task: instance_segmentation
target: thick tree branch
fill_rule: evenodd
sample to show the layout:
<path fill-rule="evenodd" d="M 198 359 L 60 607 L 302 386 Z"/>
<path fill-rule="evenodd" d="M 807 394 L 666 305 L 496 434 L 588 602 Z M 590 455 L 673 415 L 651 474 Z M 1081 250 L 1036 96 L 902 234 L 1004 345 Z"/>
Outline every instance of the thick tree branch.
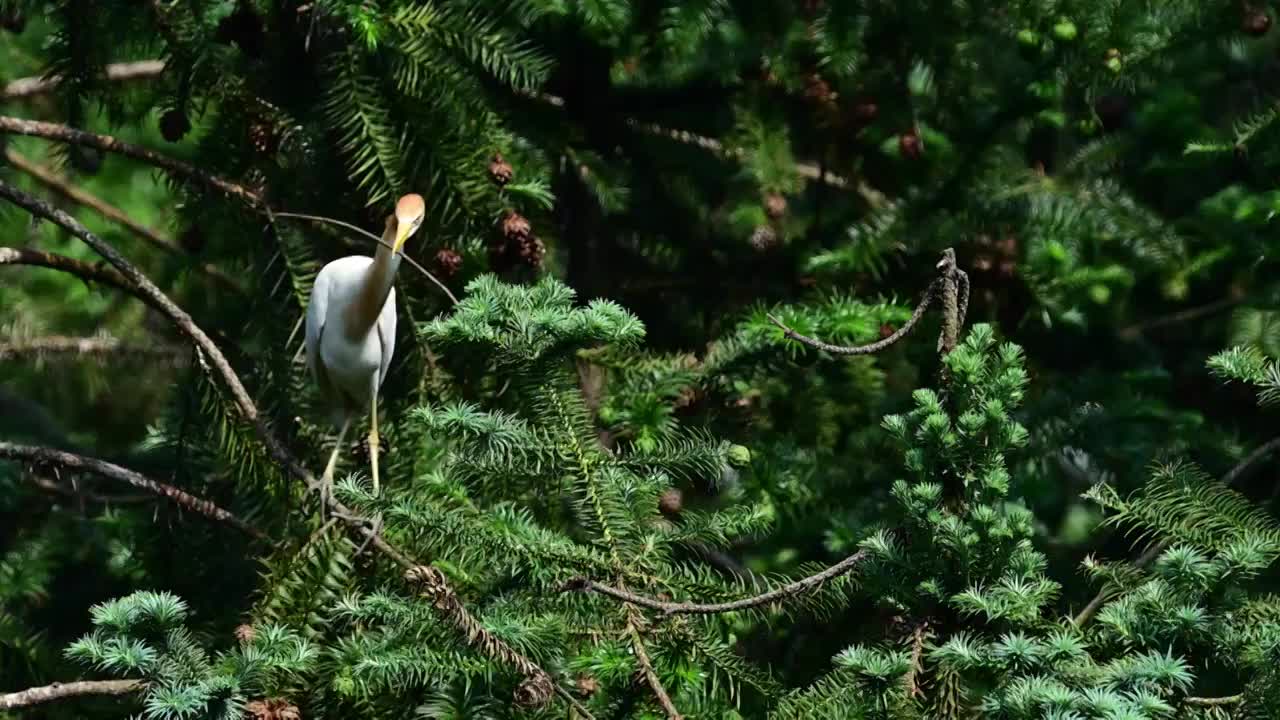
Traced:
<path fill-rule="evenodd" d="M 1236 695 L 1220 697 L 1187 697 L 1182 700 L 1184 704 L 1202 707 L 1219 707 L 1238 704 L 1244 702 L 1244 697 L 1241 693 Z"/>
<path fill-rule="evenodd" d="M 255 208 L 265 207 L 260 195 L 245 186 L 214 175 L 189 164 L 144 147 L 121 141 L 113 137 L 78 130 L 65 125 L 24 119 L 8 116 L 0 116 L 0 132 L 29 136 L 90 147 L 127 156 L 189 179 L 194 180 L 240 199 Z"/>
<path fill-rule="evenodd" d="M 111 221 L 121 225 L 152 245 L 167 252 L 190 258 L 189 253 L 156 230 L 140 223 L 115 206 L 72 184 L 49 169 L 8 148 L 5 152 L 5 157 L 9 164 L 32 177 L 55 192 L 72 201 L 89 208 Z M 246 291 L 239 282 L 221 270 L 207 263 L 196 263 L 195 267 L 227 288 L 243 295 Z"/>
<path fill-rule="evenodd" d="M 135 346 L 124 345 L 120 340 L 110 337 L 79 337 L 45 336 L 0 344 L 0 360 L 33 357 L 45 357 L 49 355 L 73 355 L 79 357 L 111 358 L 124 357 L 133 357 L 153 359 L 159 358 L 177 364 L 186 364 L 189 353 L 184 347 L 175 345 Z"/>
<path fill-rule="evenodd" d="M 665 615 L 686 614 L 716 614 L 750 609 L 793 597 L 814 589 L 826 582 L 851 572 L 866 558 L 866 550 L 860 550 L 841 561 L 819 572 L 776 589 L 751 597 L 728 602 L 708 604 L 662 601 L 593 581 L 584 577 L 576 578 L 565 584 L 564 591 L 591 591 L 642 607 L 661 612 Z"/>
<path fill-rule="evenodd" d="M 259 540 L 268 540 L 266 534 L 210 501 L 190 494 L 170 485 L 158 482 L 126 468 L 104 461 L 46 447 L 28 446 L 0 441 L 0 458 L 26 461 L 37 466 L 48 466 L 90 472 L 106 478 L 127 483 L 171 500 L 176 504 L 212 519 L 234 527 Z"/>
<path fill-rule="evenodd" d="M 0 89 L 0 100 L 14 100 L 28 98 L 52 92 L 58 85 L 61 78 L 53 77 L 33 76 L 12 81 Z M 125 81 L 155 77 L 163 71 L 165 64 L 163 60 L 147 60 L 134 62 L 114 63 L 106 65 L 106 79 L 110 81 Z"/>
<path fill-rule="evenodd" d="M 0 265 L 12 264 L 17 265 L 34 265 L 62 271 L 75 275 L 86 281 L 102 283 L 136 295 L 136 289 L 130 281 L 117 271 L 100 265 L 96 265 L 65 256 L 32 249 L 5 247 L 0 247 Z"/>
<path fill-rule="evenodd" d="M 1253 466 L 1280 448 L 1280 437 L 1277 437 L 1254 449 L 1221 478 L 1221 482 L 1229 486 L 1233 485 Z M 1073 624 L 1078 627 L 1088 622 L 1097 612 L 1109 597 L 1108 588 L 1102 588 L 1073 620 Z M 1168 548 L 1173 542 L 1165 538 L 1150 548 L 1134 561 L 1134 566 L 1140 569 L 1145 567 Z"/>
<path fill-rule="evenodd" d="M 87 681 L 64 683 L 55 683 L 45 686 L 31 688 L 21 691 L 0 695 L 0 711 L 10 710 L 67 698 L 92 695 L 103 695 L 116 696 L 128 694 L 142 689 L 146 686 L 142 680 L 125 679 L 127 680 Z"/>

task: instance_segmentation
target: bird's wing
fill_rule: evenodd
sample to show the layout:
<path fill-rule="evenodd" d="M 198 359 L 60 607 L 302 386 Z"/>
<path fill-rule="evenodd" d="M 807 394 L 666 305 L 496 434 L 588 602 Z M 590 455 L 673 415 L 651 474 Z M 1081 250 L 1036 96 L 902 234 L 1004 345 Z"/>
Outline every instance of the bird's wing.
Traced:
<path fill-rule="evenodd" d="M 329 390 L 328 378 L 320 358 L 320 349 L 332 280 L 332 274 L 324 272 L 325 268 L 316 276 L 306 311 L 305 332 L 306 364 L 315 381 L 326 398 L 332 400 Z"/>
<path fill-rule="evenodd" d="M 382 383 L 385 379 L 394 353 L 396 336 L 397 317 L 395 288 L 392 287 L 380 312 L 376 324 L 378 336 L 382 347 L 379 375 L 377 381 L 377 387 L 381 387 Z"/>

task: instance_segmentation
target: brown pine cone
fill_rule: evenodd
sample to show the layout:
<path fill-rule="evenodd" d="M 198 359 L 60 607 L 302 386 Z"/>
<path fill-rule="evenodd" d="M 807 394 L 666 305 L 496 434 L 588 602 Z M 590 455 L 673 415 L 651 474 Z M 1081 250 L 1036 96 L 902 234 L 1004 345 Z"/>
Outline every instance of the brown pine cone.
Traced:
<path fill-rule="evenodd" d="M 190 122 L 184 113 L 176 109 L 172 109 L 165 112 L 159 120 L 159 128 L 164 139 L 169 142 L 176 142 L 184 137 L 191 128 Z"/>
<path fill-rule="evenodd" d="M 463 263 L 463 259 L 461 255 L 452 249 L 444 248 L 438 250 L 435 256 L 435 265 L 438 271 L 443 277 L 448 278 L 453 277 L 460 269 Z"/>
<path fill-rule="evenodd" d="M 251 624 L 242 624 L 237 626 L 234 632 L 235 636 L 240 643 L 247 644 L 253 641 L 256 636 L 256 631 Z"/>
<path fill-rule="evenodd" d="M 1242 18 L 1241 24 L 1241 28 L 1244 33 L 1254 37 L 1259 37 L 1267 34 L 1273 21 L 1265 9 L 1253 8 L 1247 8 Z"/>
<path fill-rule="evenodd" d="M 510 240 L 517 241 L 527 238 L 532 235 L 531 225 L 525 217 L 514 211 L 508 211 L 502 221 L 501 226 L 503 235 Z"/>
<path fill-rule="evenodd" d="M 749 241 L 752 247 L 758 251 L 762 252 L 770 249 L 777 245 L 778 241 L 778 236 L 776 232 L 773 228 L 766 225 L 755 227 Z"/>
<path fill-rule="evenodd" d="M 783 195 L 776 193 L 769 193 L 765 198 L 764 204 L 766 213 L 771 219 L 776 220 L 780 218 L 786 213 L 787 207 L 787 200 Z"/>
<path fill-rule="evenodd" d="M 517 252 L 522 262 L 532 268 L 537 268 L 541 266 L 546 251 L 545 246 L 541 239 L 531 234 L 517 240 Z"/>
<path fill-rule="evenodd" d="M 805 97 L 821 105 L 830 105 L 834 100 L 835 94 L 830 85 L 826 80 L 816 73 L 810 73 L 805 80 Z"/>
<path fill-rule="evenodd" d="M 488 167 L 488 171 L 491 178 L 499 187 L 504 187 L 513 180 L 514 171 L 511 165 L 504 160 L 503 156 L 499 153 L 495 153 L 492 158 Z"/>
<path fill-rule="evenodd" d="M 584 697 L 589 697 L 595 694 L 599 689 L 599 683 L 597 679 L 589 675 L 584 674 L 577 677 L 576 682 L 577 689 L 579 694 Z"/>
<path fill-rule="evenodd" d="M 26 26 L 26 16 L 16 7 L 8 7 L 0 11 L 0 27 L 9 32 L 15 34 L 21 34 Z"/>
<path fill-rule="evenodd" d="M 888 338 L 896 332 L 896 328 L 891 324 L 887 323 L 882 323 L 879 329 L 879 334 L 881 339 Z"/>
<path fill-rule="evenodd" d="M 659 508 L 662 513 L 669 515 L 677 514 L 682 510 L 683 504 L 683 496 L 682 491 L 677 488 L 670 488 L 663 492 L 659 500 Z"/>
<path fill-rule="evenodd" d="M 919 135 L 913 130 L 902 134 L 899 138 L 899 144 L 900 154 L 905 158 L 913 160 L 922 156 L 923 152 L 923 144 Z"/>
<path fill-rule="evenodd" d="M 278 140 L 273 126 L 269 119 L 263 118 L 251 120 L 248 129 L 250 141 L 256 152 L 265 155 L 273 154 L 278 146 Z"/>
<path fill-rule="evenodd" d="M 282 698 L 270 698 L 268 699 L 250 701 L 246 704 L 244 709 L 253 720 L 301 720 L 301 714 L 298 708 Z"/>

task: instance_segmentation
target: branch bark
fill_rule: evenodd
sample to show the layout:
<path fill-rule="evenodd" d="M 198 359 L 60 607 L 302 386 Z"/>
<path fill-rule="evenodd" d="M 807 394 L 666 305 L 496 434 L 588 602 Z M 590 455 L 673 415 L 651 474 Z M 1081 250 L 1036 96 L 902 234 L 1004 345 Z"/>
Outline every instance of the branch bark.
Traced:
<path fill-rule="evenodd" d="M 125 357 L 160 358 L 171 361 L 185 363 L 188 353 L 183 347 L 160 345 L 148 347 L 123 345 L 118 339 L 110 337 L 81 337 L 46 336 L 0 344 L 0 360 L 5 360 L 33 356 L 41 357 L 52 354 L 61 355 L 90 356 L 101 358 L 108 357 Z"/>
<path fill-rule="evenodd" d="M 796 596 L 813 589 L 830 580 L 852 572 L 866 557 L 866 550 L 860 550 L 837 563 L 819 572 L 776 589 L 751 597 L 729 602 L 707 604 L 662 601 L 600 583 L 584 577 L 576 578 L 565 584 L 564 591 L 591 591 L 642 607 L 660 612 L 665 615 L 688 614 L 716 614 L 751 609 Z"/>
<path fill-rule="evenodd" d="M 55 192 L 72 201 L 89 208 L 106 218 L 124 227 L 150 244 L 172 254 L 190 258 L 191 254 L 159 232 L 135 220 L 118 208 L 90 193 L 72 184 L 49 169 L 8 148 L 5 152 L 5 157 L 9 164 L 32 177 Z M 195 263 L 196 268 L 225 287 L 243 295 L 247 292 L 240 283 L 221 270 L 207 263 Z"/>
<path fill-rule="evenodd" d="M 57 77 L 32 76 L 12 81 L 0 89 L 0 100 L 13 100 L 24 99 L 48 93 L 56 89 L 61 79 Z M 150 78 L 159 75 L 166 65 L 163 60 L 146 60 L 134 62 L 114 63 L 106 65 L 106 79 L 112 81 L 125 81 Z"/>
<path fill-rule="evenodd" d="M 95 695 L 119 696 L 142 690 L 145 685 L 142 680 L 127 680 L 87 681 L 64 683 L 55 683 L 45 686 L 31 688 L 21 691 L 0 695 L 0 711 L 10 710 L 72 697 Z"/>
<path fill-rule="evenodd" d="M 657 674 L 648 655 L 645 645 L 636 625 L 636 619 L 633 615 L 628 621 L 628 630 L 632 637 L 632 645 L 646 681 L 666 714 L 669 720 L 683 720 L 683 716 L 675 706 Z M 635 612 L 633 608 L 629 608 L 629 616 Z"/>
<path fill-rule="evenodd" d="M 10 116 L 0 116 L 0 132 L 34 137 L 91 147 L 133 158 L 189 179 L 197 181 L 239 199 L 256 208 L 265 208 L 265 203 L 260 195 L 243 185 L 214 175 L 189 164 L 143 147 L 122 141 L 110 136 L 81 131 L 65 125 L 24 119 Z"/>
<path fill-rule="evenodd" d="M 907 322 L 890 336 L 865 345 L 855 346 L 844 346 L 836 345 L 798 333 L 771 314 L 766 315 L 772 323 L 784 331 L 784 336 L 816 349 L 839 355 L 864 355 L 877 353 L 899 342 L 915 327 L 933 302 L 941 303 L 943 311 L 942 327 L 938 343 L 939 352 L 945 355 L 955 347 L 966 317 L 969 298 L 969 282 L 967 274 L 957 266 L 954 250 L 947 248 L 937 265 L 938 275 L 930 284 Z"/>
<path fill-rule="evenodd" d="M 23 460 L 38 466 L 49 466 L 90 472 L 109 479 L 121 481 L 169 499 L 176 504 L 209 518 L 236 528 L 259 540 L 269 539 L 266 534 L 211 501 L 190 494 L 170 485 L 153 480 L 126 468 L 104 461 L 76 454 L 45 447 L 21 445 L 0 441 L 0 458 Z"/>

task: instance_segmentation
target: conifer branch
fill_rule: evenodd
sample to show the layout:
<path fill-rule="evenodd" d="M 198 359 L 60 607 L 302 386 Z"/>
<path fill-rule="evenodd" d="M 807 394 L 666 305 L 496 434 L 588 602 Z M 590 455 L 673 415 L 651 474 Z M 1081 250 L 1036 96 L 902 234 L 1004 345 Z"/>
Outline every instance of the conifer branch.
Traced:
<path fill-rule="evenodd" d="M 166 498 L 183 507 L 214 520 L 231 526 L 259 540 L 268 540 L 267 535 L 211 501 L 192 495 L 173 486 L 150 479 L 136 472 L 109 462 L 51 448 L 21 445 L 0 441 L 0 458 L 27 461 L 36 466 L 49 466 L 90 472 L 106 478 L 127 483 Z"/>
<path fill-rule="evenodd" d="M 466 639 L 467 643 L 490 659 L 515 667 L 525 678 L 515 692 L 515 703 L 523 707 L 538 708 L 543 707 L 549 702 L 556 686 L 546 671 L 512 648 L 504 641 L 489 631 L 469 613 L 448 583 L 442 572 L 436 568 L 424 565 L 410 568 L 404 572 L 404 579 L 419 588 L 432 602 L 434 606 L 449 623 Z"/>
<path fill-rule="evenodd" d="M 908 321 L 894 333 L 880 340 L 861 346 L 840 346 L 800 334 L 772 314 L 767 314 L 768 320 L 784 331 L 784 336 L 816 349 L 839 355 L 860 355 L 875 354 L 895 344 L 908 335 L 934 301 L 941 301 L 943 308 L 943 322 L 938 344 L 939 351 L 944 354 L 955 347 L 966 316 L 969 297 L 969 282 L 967 274 L 957 267 L 953 249 L 947 248 L 937 266 L 940 275 L 930 283 Z"/>
<path fill-rule="evenodd" d="M 819 572 L 773 590 L 748 598 L 720 603 L 707 604 L 661 601 L 581 577 L 570 580 L 563 587 L 563 591 L 591 591 L 642 607 L 660 612 L 665 615 L 688 614 L 716 614 L 751 609 L 796 596 L 814 589 L 828 581 L 846 574 L 856 568 L 867 557 L 866 550 L 859 550 L 837 563 Z"/>
<path fill-rule="evenodd" d="M 5 158 L 9 164 L 34 178 L 42 184 L 66 198 L 98 213 L 107 219 L 124 227 L 152 245 L 172 254 L 190 257 L 189 253 L 158 231 L 135 220 L 115 206 L 59 177 L 50 169 L 33 161 L 8 147 L 5 151 Z M 195 267 L 227 288 L 243 295 L 246 291 L 240 283 L 221 270 L 209 264 L 196 263 Z"/>
<path fill-rule="evenodd" d="M 95 282 L 110 286 L 134 295 L 155 307 L 154 303 L 139 294 L 136 287 L 125 277 L 114 269 L 86 262 L 58 254 L 25 248 L 0 247 L 0 265 L 29 265 L 49 268 L 75 275 L 88 282 Z"/>
<path fill-rule="evenodd" d="M 169 318 L 196 347 L 201 364 L 211 369 L 228 389 L 242 419 L 251 424 L 268 452 L 291 473 L 300 478 L 311 488 L 319 487 L 317 479 L 271 431 L 237 374 L 218 347 L 187 313 L 171 300 L 140 271 L 109 244 L 96 236 L 68 214 L 0 180 L 0 196 L 27 210 L 34 215 L 50 220 L 82 240 L 110 262 L 132 287 L 123 288 L 149 301 Z M 419 565 L 388 542 L 368 520 L 357 515 L 342 503 L 330 499 L 330 504 L 336 514 L 344 518 L 348 526 L 360 533 L 380 551 L 403 569 L 411 569 Z M 532 662 L 511 650 L 525 665 L 536 667 Z M 447 583 L 441 574 L 438 581 L 448 590 Z M 526 691 L 533 692 L 538 688 L 530 687 Z M 553 690 L 560 691 L 552 682 Z"/>
<path fill-rule="evenodd" d="M 1146 331 L 1197 320 L 1229 309 L 1243 302 L 1245 297 L 1243 292 L 1233 292 L 1230 296 L 1199 306 L 1183 310 L 1134 324 L 1120 329 L 1117 333 L 1120 337 L 1127 339 L 1136 339 Z"/>
<path fill-rule="evenodd" d="M 1221 483 L 1228 486 L 1234 485 L 1249 469 L 1272 453 L 1280 449 L 1280 436 L 1261 445 L 1253 450 L 1222 477 Z M 1073 619 L 1073 623 L 1077 628 L 1088 622 L 1097 612 L 1108 598 L 1107 588 L 1103 587 Z M 1148 565 L 1171 545 L 1172 541 L 1166 538 L 1150 548 L 1134 561 L 1134 567 L 1140 569 Z"/>
<path fill-rule="evenodd" d="M 119 339 L 111 337 L 81 337 L 45 336 L 0 344 L 0 360 L 30 357 L 43 357 L 49 355 L 61 355 L 90 356 L 98 358 L 123 357 L 161 358 L 175 363 L 184 362 L 188 355 L 184 348 L 170 345 L 142 346 L 124 345 Z"/>
<path fill-rule="evenodd" d="M 28 136 L 89 147 L 126 156 L 209 186 L 244 201 L 252 207 L 262 207 L 264 202 L 261 196 L 244 185 L 214 175 L 187 163 L 147 148 L 122 141 L 110 136 L 87 132 L 64 125 L 0 115 L 0 132 Z"/>
<path fill-rule="evenodd" d="M 52 92 L 60 83 L 61 77 L 32 76 L 15 80 L 0 88 L 0 101 L 24 99 Z M 155 77 L 163 72 L 165 65 L 164 60 L 144 60 L 144 61 L 112 63 L 105 66 L 105 80 L 120 82 Z"/>
<path fill-rule="evenodd" d="M 6 711 L 73 697 L 96 695 L 118 696 L 128 694 L 142 689 L 145 685 L 142 680 L 124 679 L 125 680 L 84 681 L 65 683 L 55 683 L 11 693 L 0 695 L 0 711 Z"/>

